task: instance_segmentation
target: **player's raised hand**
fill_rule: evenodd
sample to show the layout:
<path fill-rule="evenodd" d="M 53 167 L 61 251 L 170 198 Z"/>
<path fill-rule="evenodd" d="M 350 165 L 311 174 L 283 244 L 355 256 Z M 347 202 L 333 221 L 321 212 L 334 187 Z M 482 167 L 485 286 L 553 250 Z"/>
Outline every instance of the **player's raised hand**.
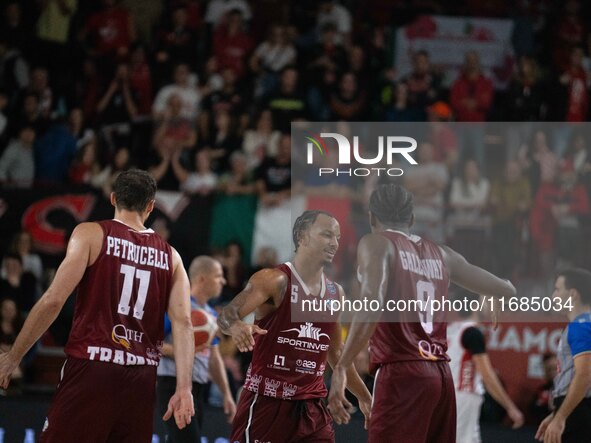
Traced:
<path fill-rule="evenodd" d="M 255 343 L 254 334 L 265 335 L 268 331 L 256 326 L 258 325 L 247 324 L 241 321 L 236 321 L 231 327 L 229 332 L 232 337 L 235 344 L 240 352 L 244 352 L 253 351 Z"/>
<path fill-rule="evenodd" d="M 175 421 L 178 428 L 182 429 L 191 422 L 191 418 L 195 414 L 193 398 L 191 391 L 187 388 L 186 390 L 178 391 L 172 396 L 169 402 L 167 410 L 163 417 L 164 422 L 168 420 L 174 415 Z"/>
<path fill-rule="evenodd" d="M 346 369 L 337 365 L 333 370 L 333 373 L 331 381 L 331 386 L 328 398 L 328 408 L 334 420 L 338 424 L 347 424 L 351 418 L 349 411 L 352 407 L 351 403 L 345 398 L 345 389 L 347 381 Z"/>
<path fill-rule="evenodd" d="M 5 352 L 0 354 L 0 388 L 7 389 L 12 375 L 17 368 L 20 361 L 14 359 L 10 353 L 11 352 Z"/>

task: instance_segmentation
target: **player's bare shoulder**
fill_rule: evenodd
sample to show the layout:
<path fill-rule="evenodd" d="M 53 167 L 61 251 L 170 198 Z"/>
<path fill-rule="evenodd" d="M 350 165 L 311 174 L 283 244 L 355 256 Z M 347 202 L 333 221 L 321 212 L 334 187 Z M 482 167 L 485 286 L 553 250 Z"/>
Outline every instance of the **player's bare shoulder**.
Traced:
<path fill-rule="evenodd" d="M 88 251 L 88 266 L 92 265 L 98 256 L 101 250 L 104 238 L 104 231 L 98 222 L 83 222 L 76 226 L 70 237 L 68 245 L 68 250 L 75 249 L 84 249 Z"/>
<path fill-rule="evenodd" d="M 265 268 L 255 273 L 250 279 L 244 291 L 253 290 L 267 294 L 274 299 L 276 306 L 280 303 L 288 283 L 288 276 L 280 270 L 276 268 Z"/>
<path fill-rule="evenodd" d="M 361 238 L 358 244 L 358 255 L 363 256 L 391 256 L 394 252 L 394 245 L 383 236 L 378 233 L 368 233 Z"/>

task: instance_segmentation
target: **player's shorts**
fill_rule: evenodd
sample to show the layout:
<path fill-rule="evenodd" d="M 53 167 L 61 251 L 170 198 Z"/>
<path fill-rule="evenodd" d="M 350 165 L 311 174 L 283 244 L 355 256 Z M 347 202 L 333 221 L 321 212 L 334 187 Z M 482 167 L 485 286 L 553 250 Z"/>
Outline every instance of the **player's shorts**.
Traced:
<path fill-rule="evenodd" d="M 481 441 L 479 421 L 482 403 L 484 399 L 482 395 L 466 392 L 456 391 L 457 417 L 457 443 L 480 443 Z"/>
<path fill-rule="evenodd" d="M 231 443 L 253 443 L 257 442 L 272 443 L 334 443 L 334 431 L 331 417 L 322 398 L 306 400 L 284 400 L 263 396 L 244 389 L 240 395 L 230 440 Z"/>
<path fill-rule="evenodd" d="M 452 376 L 447 362 L 417 361 L 387 363 L 379 368 L 375 378 L 372 410 L 369 431 L 368 443 L 455 443 L 456 433 L 456 411 L 455 394 Z"/>
<path fill-rule="evenodd" d="M 561 443 L 588 443 L 591 432 L 591 398 L 584 398 L 575 408 L 566 420 L 564 434 L 563 432 Z M 560 407 L 564 401 L 565 397 L 558 397 L 553 401 L 557 410 Z"/>
<path fill-rule="evenodd" d="M 156 366 L 123 366 L 115 364 L 81 359 L 68 358 L 62 369 L 62 376 L 47 416 L 39 441 L 43 443 L 151 443 L 153 426 L 153 408 L 155 397 Z"/>

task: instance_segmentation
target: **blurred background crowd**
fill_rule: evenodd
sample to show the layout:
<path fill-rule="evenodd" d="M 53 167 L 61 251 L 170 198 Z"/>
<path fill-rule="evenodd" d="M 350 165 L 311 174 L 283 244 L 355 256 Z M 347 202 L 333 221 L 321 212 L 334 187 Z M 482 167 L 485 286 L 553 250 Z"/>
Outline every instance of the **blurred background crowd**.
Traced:
<path fill-rule="evenodd" d="M 158 181 L 161 214 L 150 219 L 150 225 L 180 251 L 187 264 L 196 254 L 211 253 L 223 263 L 228 283 L 220 302 L 232 299 L 253 271 L 289 258 L 291 237 L 280 241 L 267 234 L 290 219 L 289 205 L 292 195 L 291 121 L 345 121 L 426 122 L 432 130 L 420 140 L 415 156 L 419 163 L 400 179 L 416 197 L 416 233 L 449 243 L 477 263 L 519 283 L 545 276 L 558 264 L 588 265 L 590 257 L 584 242 L 589 232 L 591 177 L 590 136 L 579 123 L 589 120 L 589 88 L 591 84 L 591 6 L 579 0 L 455 1 L 405 0 L 257 0 L 25 0 L 0 2 L 0 179 L 2 195 L 54 190 L 89 192 L 105 202 L 117 173 L 132 166 L 148 169 Z M 405 73 L 397 64 L 395 50 L 398 29 L 429 33 L 430 22 L 420 18 L 431 15 L 501 19 L 511 25 L 510 55 L 503 72 L 494 74 L 505 79 L 502 87 L 482 65 L 488 54 L 464 48 L 461 43 L 448 48 L 464 61 L 459 73 L 432 61 L 436 55 L 420 49 L 407 54 L 411 64 Z M 59 256 L 35 243 L 35 234 L 14 228 L 3 241 L 0 287 L 0 347 L 10 346 L 26 314 L 50 280 Z M 306 183 L 311 198 L 349 198 L 347 184 L 337 180 L 330 183 Z M 71 312 L 66 311 L 44 340 L 45 346 L 65 344 Z M 245 373 L 230 343 L 221 344 L 236 386 Z M 175 234 L 174 221 L 187 205 L 194 207 L 189 231 Z M 363 206 L 343 215 L 354 231 L 365 222 Z M 502 133 L 474 122 L 529 122 Z M 33 354 L 23 367 L 26 378 L 39 381 L 41 372 Z M 450 122 L 470 122 L 465 131 L 455 131 Z M 7 215 L 0 196 L 0 210 Z"/>

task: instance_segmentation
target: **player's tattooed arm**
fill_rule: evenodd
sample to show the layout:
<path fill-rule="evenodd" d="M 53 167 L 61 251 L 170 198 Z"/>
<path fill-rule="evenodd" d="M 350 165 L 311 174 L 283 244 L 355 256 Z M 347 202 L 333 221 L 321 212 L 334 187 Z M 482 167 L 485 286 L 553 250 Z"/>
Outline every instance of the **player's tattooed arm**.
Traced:
<path fill-rule="evenodd" d="M 446 265 L 449 270 L 451 281 L 456 284 L 475 293 L 487 296 L 506 297 L 512 297 L 516 295 L 515 287 L 508 280 L 504 280 L 479 267 L 468 262 L 463 256 L 447 246 L 440 246 Z"/>
<path fill-rule="evenodd" d="M 277 269 L 263 269 L 253 275 L 244 289 L 223 309 L 218 318 L 218 325 L 224 334 L 232 336 L 240 351 L 252 350 L 254 343 L 253 333 L 267 333 L 255 325 L 249 325 L 242 321 L 244 317 L 256 311 L 263 311 L 265 307 L 272 309 L 280 304 L 287 284 L 287 276 Z"/>

